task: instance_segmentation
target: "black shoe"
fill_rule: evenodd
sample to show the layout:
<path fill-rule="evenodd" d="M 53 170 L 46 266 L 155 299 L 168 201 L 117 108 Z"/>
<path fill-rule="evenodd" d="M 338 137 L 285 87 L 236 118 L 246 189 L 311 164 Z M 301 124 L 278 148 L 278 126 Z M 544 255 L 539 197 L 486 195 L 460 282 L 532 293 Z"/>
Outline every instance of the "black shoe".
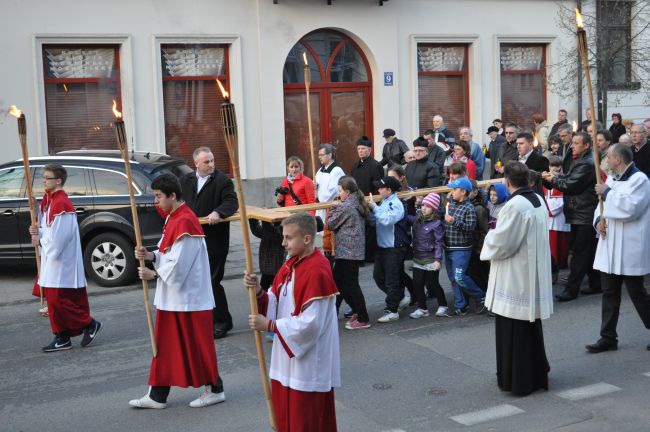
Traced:
<path fill-rule="evenodd" d="M 86 347 L 92 343 L 101 330 L 103 326 L 99 321 L 93 319 L 92 323 L 84 329 L 83 336 L 81 343 L 81 347 Z"/>
<path fill-rule="evenodd" d="M 603 290 L 599 289 L 595 290 L 590 288 L 586 289 L 583 289 L 579 292 L 583 295 L 601 294 Z"/>
<path fill-rule="evenodd" d="M 573 300 L 577 298 L 577 295 L 574 295 L 565 291 L 565 292 L 555 296 L 555 298 L 557 301 L 564 302 Z"/>
<path fill-rule="evenodd" d="M 214 339 L 218 339 L 225 338 L 230 330 L 232 329 L 232 324 L 228 325 L 223 325 L 225 324 L 219 323 L 220 324 L 215 323 L 213 329 L 213 333 Z"/>
<path fill-rule="evenodd" d="M 599 339 L 596 343 L 587 345 L 586 346 L 587 351 L 591 353 L 598 353 L 606 351 L 613 351 L 617 350 L 617 342 L 613 342 L 603 339 Z"/>
<path fill-rule="evenodd" d="M 70 338 L 64 339 L 56 335 L 53 340 L 48 346 L 42 347 L 42 351 L 47 353 L 48 352 L 53 352 L 65 350 L 68 350 L 72 348 L 72 346 Z"/>
<path fill-rule="evenodd" d="M 468 306 L 466 306 L 460 309 L 456 309 L 455 308 L 454 315 L 458 316 L 462 316 L 466 315 L 466 314 L 468 310 Z"/>

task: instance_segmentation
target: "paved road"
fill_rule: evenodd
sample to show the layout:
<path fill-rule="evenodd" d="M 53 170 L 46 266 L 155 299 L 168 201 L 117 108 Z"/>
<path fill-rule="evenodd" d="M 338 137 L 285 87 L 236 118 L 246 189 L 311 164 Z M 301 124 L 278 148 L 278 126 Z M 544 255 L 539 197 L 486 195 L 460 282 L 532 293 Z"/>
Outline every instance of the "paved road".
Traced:
<path fill-rule="evenodd" d="M 645 348 L 650 339 L 650 333 L 644 329 L 629 300 L 624 297 L 620 323 L 621 342 L 619 351 L 590 356 L 583 347 L 597 338 L 600 312 L 599 295 L 556 306 L 556 314 L 544 323 L 547 351 L 551 366 L 550 391 L 519 398 L 498 391 L 496 384 L 492 318 L 472 315 L 459 318 L 428 318 L 415 321 L 405 317 L 393 324 L 374 324 L 370 330 L 351 332 L 341 329 L 342 373 L 343 387 L 336 391 L 339 430 L 364 432 L 473 431 L 648 431 L 650 422 L 647 394 L 650 387 L 650 353 Z M 39 348 L 51 339 L 47 320 L 36 316 L 37 304 L 21 302 L 0 306 L 0 431 L 105 431 L 126 430 L 149 431 L 207 430 L 244 432 L 268 430 L 253 339 L 246 329 L 247 302 L 239 280 L 225 282 L 236 328 L 228 338 L 216 342 L 227 398 L 226 404 L 195 410 L 186 406 L 200 392 L 195 389 L 173 389 L 166 411 L 140 411 L 127 407 L 128 400 L 145 394 L 150 356 L 141 292 L 134 290 L 91 297 L 92 313 L 106 325 L 95 345 L 83 350 L 75 339 L 72 351 L 42 355 Z M 361 270 L 362 285 L 373 321 L 381 314 L 383 297 L 372 282 L 370 265 Z M 0 279 L 0 286 L 5 290 L 10 283 L 7 277 Z"/>

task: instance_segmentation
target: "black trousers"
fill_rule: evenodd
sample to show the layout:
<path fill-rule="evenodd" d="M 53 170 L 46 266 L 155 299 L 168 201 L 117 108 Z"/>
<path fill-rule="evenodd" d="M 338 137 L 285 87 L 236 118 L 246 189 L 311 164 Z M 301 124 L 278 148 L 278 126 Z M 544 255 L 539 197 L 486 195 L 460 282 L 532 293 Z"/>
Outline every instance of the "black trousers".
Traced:
<path fill-rule="evenodd" d="M 151 399 L 157 402 L 162 403 L 166 403 L 168 396 L 170 392 L 171 388 L 170 386 L 151 386 L 151 389 L 149 395 Z M 217 384 L 211 384 L 211 393 L 219 393 L 223 392 L 223 381 L 219 375 Z"/>
<path fill-rule="evenodd" d="M 232 329 L 233 323 L 231 314 L 229 313 L 228 304 L 224 288 L 221 284 L 223 278 L 228 249 L 224 251 L 207 241 L 211 276 L 211 283 L 215 306 L 213 310 L 213 322 L 216 327 L 228 331 Z"/>
<path fill-rule="evenodd" d="M 633 276 L 617 275 L 601 272 L 601 277 L 603 293 L 602 302 L 602 312 L 601 337 L 606 340 L 612 342 L 617 342 L 617 334 L 616 330 L 619 314 L 621 299 L 622 284 L 624 282 L 630 297 L 645 327 L 650 330 L 650 296 L 644 288 L 644 276 Z"/>
<path fill-rule="evenodd" d="M 599 271 L 593 269 L 593 266 L 597 244 L 596 233 L 595 229 L 590 225 L 572 225 L 570 235 L 570 246 L 573 256 L 570 268 L 570 274 L 565 289 L 565 291 L 574 296 L 578 295 L 580 287 L 585 275 L 588 277 L 590 290 L 601 291 L 601 283 Z"/>
<path fill-rule="evenodd" d="M 425 293 L 425 284 L 428 291 L 433 293 L 437 300 L 439 306 L 447 306 L 447 303 L 444 291 L 440 285 L 439 280 L 439 271 L 428 271 L 421 269 L 413 268 L 413 290 L 418 306 L 418 308 L 427 310 L 427 297 Z"/>
<path fill-rule="evenodd" d="M 352 309 L 353 313 L 357 313 L 357 320 L 363 323 L 367 323 L 369 319 L 364 295 L 359 284 L 359 267 L 362 261 L 356 260 L 336 259 L 334 263 L 333 276 L 340 293 L 336 300 L 337 310 L 344 299 Z"/>
<path fill-rule="evenodd" d="M 374 262 L 374 257 L 375 251 L 377 247 L 376 234 L 376 228 L 370 224 L 366 223 L 365 228 L 365 262 L 371 263 Z"/>
<path fill-rule="evenodd" d="M 384 248 L 378 247 L 375 252 L 375 262 L 373 272 L 373 278 L 378 287 L 386 294 L 386 309 L 394 313 L 398 311 L 399 303 L 404 296 L 404 281 L 401 276 L 403 272 L 404 258 L 406 251 L 406 247 L 396 248 Z"/>

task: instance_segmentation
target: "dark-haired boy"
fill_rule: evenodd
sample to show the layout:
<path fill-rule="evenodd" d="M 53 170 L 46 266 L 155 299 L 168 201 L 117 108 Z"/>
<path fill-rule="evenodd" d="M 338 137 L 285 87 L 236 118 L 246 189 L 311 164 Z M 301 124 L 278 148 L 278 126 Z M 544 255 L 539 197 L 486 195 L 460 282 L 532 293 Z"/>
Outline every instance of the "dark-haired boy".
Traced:
<path fill-rule="evenodd" d="M 340 387 L 340 368 L 338 327 L 335 301 L 338 293 L 327 258 L 313 245 L 316 232 L 315 218 L 307 213 L 296 213 L 283 221 L 283 245 L 287 251 L 289 258 L 278 272 L 268 292 L 263 291 L 255 274 L 246 274 L 244 284 L 250 289 L 255 289 L 260 315 L 249 315 L 249 324 L 252 330 L 275 332 L 272 351 L 270 371 L 273 404 L 278 432 L 294 431 L 333 432 L 337 430 L 333 387 Z"/>
<path fill-rule="evenodd" d="M 78 224 L 75 209 L 63 188 L 67 178 L 67 171 L 61 165 L 51 164 L 43 168 L 43 182 L 45 193 L 41 201 L 38 225 L 29 228 L 33 244 L 41 247 L 41 264 L 38 282 L 48 302 L 50 325 L 55 337 L 50 344 L 42 348 L 43 352 L 52 352 L 71 349 L 72 345 L 70 338 L 84 333 L 80 346 L 86 347 L 92 343 L 102 328 L 102 324 L 91 317 L 89 308 Z"/>
<path fill-rule="evenodd" d="M 132 407 L 162 409 L 166 407 L 171 386 L 184 387 L 206 387 L 206 391 L 188 405 L 195 408 L 216 404 L 225 401 L 222 381 L 218 372 L 216 352 L 211 329 L 213 301 L 208 254 L 203 231 L 195 214 L 182 200 L 181 185 L 173 174 L 162 174 L 153 181 L 151 185 L 159 211 L 167 216 L 162 237 L 158 244 L 158 250 L 149 253 L 144 247 L 134 249 L 136 258 L 152 261 L 155 271 L 143 266 L 138 268 L 140 279 L 147 280 L 158 279 L 154 301 L 157 308 L 155 330 L 158 354 L 152 359 L 149 380 L 150 390 L 147 395 L 129 402 Z"/>

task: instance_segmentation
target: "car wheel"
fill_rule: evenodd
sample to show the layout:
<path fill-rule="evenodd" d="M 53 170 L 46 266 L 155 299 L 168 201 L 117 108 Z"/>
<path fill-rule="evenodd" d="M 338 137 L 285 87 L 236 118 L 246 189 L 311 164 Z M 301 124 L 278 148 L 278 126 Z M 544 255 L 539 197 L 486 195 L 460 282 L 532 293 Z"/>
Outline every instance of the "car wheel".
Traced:
<path fill-rule="evenodd" d="M 120 234 L 109 232 L 96 235 L 86 245 L 84 252 L 84 262 L 85 270 L 89 278 L 100 286 L 111 287 L 126 285 L 135 278 L 137 270 L 137 262 L 133 254 L 134 246 L 129 240 Z"/>

